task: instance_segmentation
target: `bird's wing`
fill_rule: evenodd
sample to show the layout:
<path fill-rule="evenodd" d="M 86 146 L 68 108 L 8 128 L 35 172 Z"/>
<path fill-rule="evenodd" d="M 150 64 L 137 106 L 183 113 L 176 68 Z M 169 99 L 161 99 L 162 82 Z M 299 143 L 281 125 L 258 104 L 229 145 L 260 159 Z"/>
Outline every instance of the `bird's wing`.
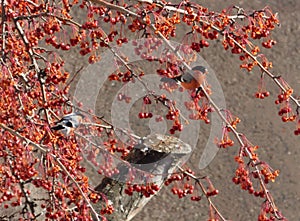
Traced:
<path fill-rule="evenodd" d="M 76 123 L 71 120 L 67 121 L 65 121 L 64 125 L 68 127 L 77 127 Z"/>
<path fill-rule="evenodd" d="M 180 81 L 183 82 L 190 82 L 194 79 L 196 78 L 191 74 L 192 73 L 187 72 L 185 73 L 184 74 L 179 77 L 181 77 Z"/>

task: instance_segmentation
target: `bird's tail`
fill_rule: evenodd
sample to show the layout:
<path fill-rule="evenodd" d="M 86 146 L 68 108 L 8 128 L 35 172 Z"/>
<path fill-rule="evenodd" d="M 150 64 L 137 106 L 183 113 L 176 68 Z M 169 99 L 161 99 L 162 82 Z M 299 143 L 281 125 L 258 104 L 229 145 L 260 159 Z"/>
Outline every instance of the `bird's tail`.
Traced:
<path fill-rule="evenodd" d="M 65 128 L 63 125 L 58 124 L 58 125 L 51 127 L 51 130 L 61 130 Z"/>

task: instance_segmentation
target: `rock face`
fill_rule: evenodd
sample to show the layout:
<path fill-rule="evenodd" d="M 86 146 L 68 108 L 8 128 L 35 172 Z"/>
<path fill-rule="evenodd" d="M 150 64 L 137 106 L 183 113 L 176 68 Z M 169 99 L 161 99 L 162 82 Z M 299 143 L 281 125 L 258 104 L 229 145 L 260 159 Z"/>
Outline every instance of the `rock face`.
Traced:
<path fill-rule="evenodd" d="M 164 181 L 171 174 L 177 170 L 177 166 L 181 165 L 192 151 L 191 147 L 176 137 L 158 134 L 154 134 L 141 139 L 128 156 L 123 163 L 119 163 L 117 167 L 120 173 L 109 178 L 109 177 L 104 178 L 100 184 L 94 189 L 102 193 L 107 197 L 106 202 L 114 207 L 115 210 L 112 215 L 107 216 L 107 219 L 111 221 L 128 221 L 132 219 L 146 204 L 163 186 Z M 143 186 L 145 190 L 137 191 L 129 191 L 135 186 Z M 99 204 L 94 206 L 101 208 L 102 204 Z"/>

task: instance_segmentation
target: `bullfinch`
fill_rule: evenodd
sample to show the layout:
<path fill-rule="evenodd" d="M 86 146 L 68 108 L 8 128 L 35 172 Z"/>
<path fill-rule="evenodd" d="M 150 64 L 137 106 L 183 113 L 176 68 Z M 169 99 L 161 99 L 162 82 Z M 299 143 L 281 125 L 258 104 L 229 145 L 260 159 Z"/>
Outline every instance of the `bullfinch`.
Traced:
<path fill-rule="evenodd" d="M 80 125 L 82 121 L 84 116 L 82 114 L 78 113 L 72 113 L 64 116 L 58 121 L 55 124 L 55 126 L 51 127 L 51 130 L 57 131 L 65 135 L 65 136 L 69 136 L 70 133 Z"/>
<path fill-rule="evenodd" d="M 208 69 L 203 66 L 196 66 L 192 68 L 192 71 L 183 73 L 182 75 L 171 78 L 163 77 L 161 80 L 162 82 L 169 83 L 175 82 L 184 88 L 189 90 L 193 90 L 199 88 L 204 81 L 205 79 L 205 75 Z"/>

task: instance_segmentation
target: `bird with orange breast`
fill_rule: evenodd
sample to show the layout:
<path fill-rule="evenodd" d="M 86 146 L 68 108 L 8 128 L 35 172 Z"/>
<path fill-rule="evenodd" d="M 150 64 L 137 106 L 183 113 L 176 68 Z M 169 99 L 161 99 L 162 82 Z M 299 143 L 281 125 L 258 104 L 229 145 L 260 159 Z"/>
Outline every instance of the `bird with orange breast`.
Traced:
<path fill-rule="evenodd" d="M 184 88 L 188 90 L 192 90 L 199 89 L 200 86 L 204 83 L 205 79 L 205 74 L 209 71 L 203 66 L 196 66 L 192 68 L 192 71 L 186 72 L 185 71 L 182 75 L 174 77 L 174 78 L 163 77 L 161 80 L 162 82 L 167 83 L 173 83 L 174 81 L 178 84 Z"/>
<path fill-rule="evenodd" d="M 73 112 L 75 113 L 71 113 L 64 116 L 58 121 L 55 124 L 55 126 L 51 127 L 51 130 L 56 131 L 63 134 L 65 136 L 69 136 L 71 132 L 75 130 L 76 128 L 80 126 L 84 117 L 85 116 L 80 113 L 79 113 Z"/>

